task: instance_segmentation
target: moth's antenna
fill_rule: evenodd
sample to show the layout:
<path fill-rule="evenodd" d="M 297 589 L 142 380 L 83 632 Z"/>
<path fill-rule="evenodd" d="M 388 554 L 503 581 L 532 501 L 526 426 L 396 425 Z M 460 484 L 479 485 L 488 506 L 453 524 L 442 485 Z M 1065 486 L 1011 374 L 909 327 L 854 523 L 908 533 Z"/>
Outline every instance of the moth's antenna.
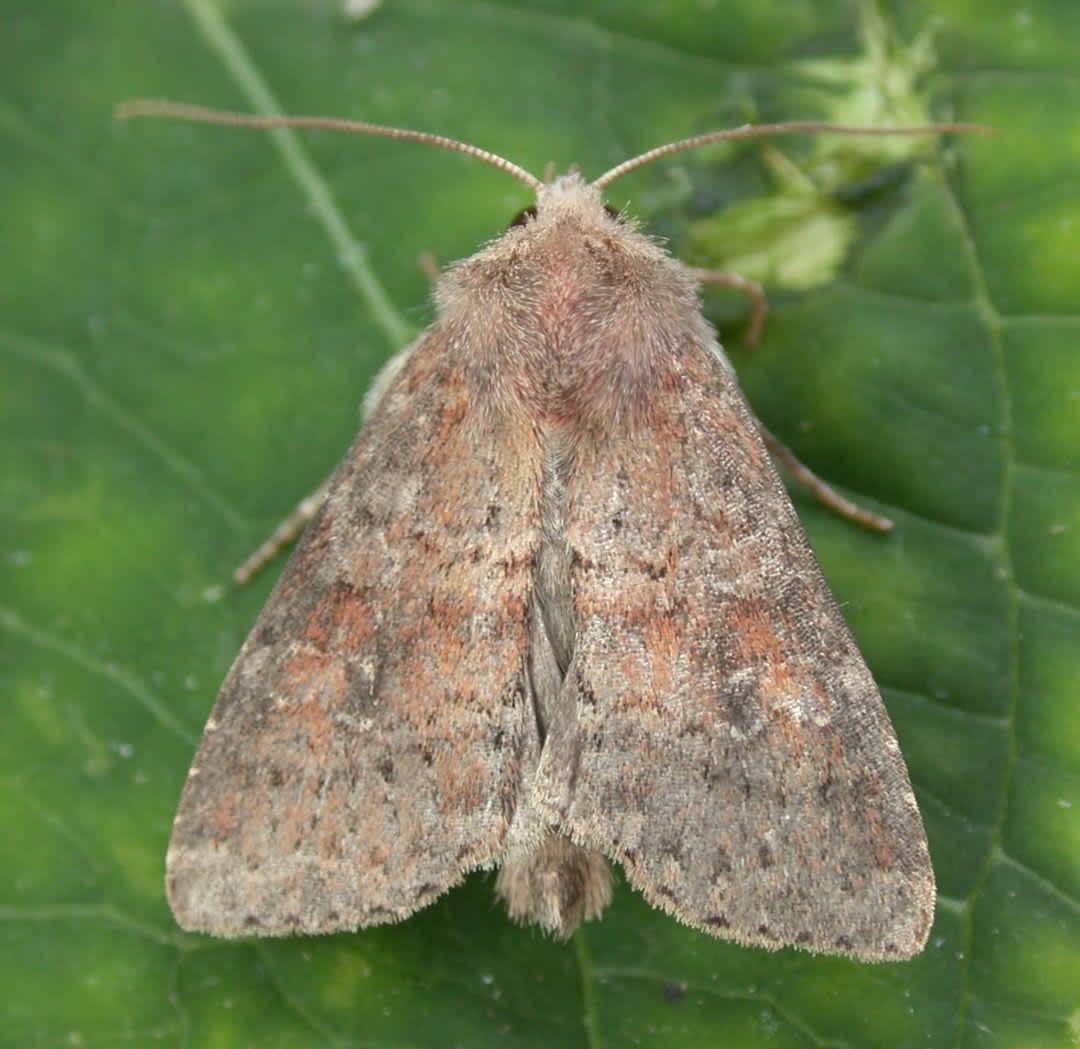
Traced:
<path fill-rule="evenodd" d="M 727 140 L 756 138 L 790 134 L 823 132 L 850 135 L 896 135 L 988 133 L 994 130 L 984 125 L 957 123 L 947 123 L 905 127 L 874 127 L 843 125 L 812 121 L 793 121 L 770 124 L 754 125 L 749 124 L 734 128 L 706 133 L 662 145 L 621 163 L 611 169 L 592 182 L 594 188 L 601 190 L 632 171 L 663 157 Z"/>
<path fill-rule="evenodd" d="M 145 117 L 173 119 L 224 126 L 270 130 L 279 129 L 310 129 L 340 131 L 411 141 L 469 155 L 513 176 L 536 192 L 543 187 L 543 183 L 521 167 L 498 155 L 473 145 L 432 133 L 343 119 L 308 116 L 263 116 L 209 109 L 199 106 L 162 100 L 136 99 L 123 102 L 116 107 L 115 114 L 119 120 Z"/>

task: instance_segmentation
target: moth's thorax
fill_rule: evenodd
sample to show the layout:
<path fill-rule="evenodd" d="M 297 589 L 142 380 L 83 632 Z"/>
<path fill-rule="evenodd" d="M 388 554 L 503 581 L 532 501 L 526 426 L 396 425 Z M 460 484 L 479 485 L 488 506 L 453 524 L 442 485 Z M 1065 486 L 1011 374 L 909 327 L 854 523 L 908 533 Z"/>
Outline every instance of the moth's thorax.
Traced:
<path fill-rule="evenodd" d="M 629 221 L 608 212 L 599 193 L 573 173 L 544 186 L 538 193 L 535 216 L 452 268 L 438 285 L 439 327 L 444 325 L 465 369 L 475 369 L 495 401 L 565 422 L 609 420 L 635 415 L 657 383 L 667 382 L 686 342 L 708 340 L 712 335 L 697 309 L 696 286 L 683 267 L 653 241 L 637 232 Z"/>

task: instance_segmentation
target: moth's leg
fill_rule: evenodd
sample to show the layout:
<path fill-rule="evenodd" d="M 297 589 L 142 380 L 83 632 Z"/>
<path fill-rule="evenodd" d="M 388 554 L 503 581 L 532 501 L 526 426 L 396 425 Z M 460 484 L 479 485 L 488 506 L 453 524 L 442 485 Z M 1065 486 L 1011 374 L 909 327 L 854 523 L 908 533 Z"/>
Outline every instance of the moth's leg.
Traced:
<path fill-rule="evenodd" d="M 773 457 L 782 464 L 794 480 L 805 487 L 822 503 L 838 514 L 869 530 L 882 533 L 891 531 L 895 525 L 891 520 L 857 505 L 843 496 L 815 474 L 795 456 L 793 452 L 765 427 L 759 420 L 758 424 L 765 443 Z M 745 339 L 747 345 L 753 346 L 759 341 L 768 311 L 768 305 L 762 286 L 738 274 L 687 267 L 691 275 L 700 283 L 731 288 L 745 294 L 751 301 L 751 316 Z"/>
<path fill-rule="evenodd" d="M 277 526 L 268 539 L 261 544 L 233 573 L 233 580 L 238 585 L 245 585 L 275 557 L 285 547 L 295 541 L 323 504 L 329 491 L 330 478 L 327 478 L 317 489 L 301 500 L 294 510 Z"/>
<path fill-rule="evenodd" d="M 733 289 L 747 296 L 751 305 L 751 314 L 745 337 L 745 345 L 752 346 L 757 344 L 761 336 L 768 311 L 768 305 L 764 290 L 760 284 L 734 273 L 687 267 L 692 277 L 701 283 Z"/>
<path fill-rule="evenodd" d="M 233 580 L 238 585 L 245 585 L 287 546 L 296 540 L 321 507 L 328 493 L 331 478 L 327 478 L 317 489 L 301 500 L 294 510 L 278 525 L 269 538 L 258 547 L 233 573 Z M 371 415 L 417 345 L 414 341 L 390 359 L 380 370 L 364 398 L 362 409 L 362 418 L 365 422 Z"/>
<path fill-rule="evenodd" d="M 818 500 L 836 513 L 869 530 L 886 534 L 893 529 L 894 523 L 889 518 L 879 515 L 860 506 L 847 499 L 814 473 L 796 457 L 794 453 L 764 426 L 759 420 L 758 425 L 765 444 L 772 456 L 782 464 L 793 479 L 806 488 Z"/>

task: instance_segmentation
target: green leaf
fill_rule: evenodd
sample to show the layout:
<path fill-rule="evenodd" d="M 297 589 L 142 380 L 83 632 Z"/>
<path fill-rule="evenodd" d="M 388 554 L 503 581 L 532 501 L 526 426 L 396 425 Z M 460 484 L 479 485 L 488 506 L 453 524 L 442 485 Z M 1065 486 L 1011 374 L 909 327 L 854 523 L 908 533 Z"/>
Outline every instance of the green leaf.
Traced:
<path fill-rule="evenodd" d="M 148 3 L 13 0 L 5 10 L 0 209 L 4 278 L 0 283 L 0 679 L 4 686 L 0 758 L 1 1044 L 16 1046 L 845 1046 L 1073 1047 L 1080 1036 L 1080 356 L 1078 204 L 1080 7 L 1069 0 L 899 2 L 855 9 L 840 0 L 675 0 L 666 4 L 386 0 L 369 14 L 346 0 L 194 0 Z M 934 115 L 994 124 L 998 136 L 939 143 L 889 161 L 890 175 L 839 202 L 858 229 L 814 290 L 776 289 L 763 345 L 739 352 L 743 303 L 707 296 L 761 418 L 819 474 L 898 522 L 888 539 L 865 534 L 796 493 L 806 527 L 892 711 L 928 828 L 942 898 L 928 950 L 911 963 L 881 966 L 729 946 L 675 924 L 622 885 L 608 914 L 565 946 L 509 924 L 481 873 L 406 924 L 321 939 L 227 943 L 179 932 L 163 900 L 163 858 L 177 795 L 218 685 L 280 567 L 236 592 L 228 573 L 326 475 L 351 439 L 364 386 L 404 336 L 431 317 L 419 253 L 458 258 L 500 232 L 529 195 L 504 175 L 464 159 L 398 143 L 326 135 L 282 136 L 162 123 L 115 124 L 112 105 L 139 94 L 253 111 L 331 114 L 429 129 L 491 147 L 538 173 L 549 160 L 595 172 L 671 138 L 749 120 L 828 117 L 823 70 L 874 93 L 880 70 L 857 27 L 875 20 L 890 41 L 928 41 L 904 86 Z M 768 178 L 761 147 L 742 146 L 660 163 L 620 183 L 610 195 L 685 248 L 688 225 L 728 205 L 785 192 Z M 796 166 L 813 170 L 814 143 L 776 141 Z"/>

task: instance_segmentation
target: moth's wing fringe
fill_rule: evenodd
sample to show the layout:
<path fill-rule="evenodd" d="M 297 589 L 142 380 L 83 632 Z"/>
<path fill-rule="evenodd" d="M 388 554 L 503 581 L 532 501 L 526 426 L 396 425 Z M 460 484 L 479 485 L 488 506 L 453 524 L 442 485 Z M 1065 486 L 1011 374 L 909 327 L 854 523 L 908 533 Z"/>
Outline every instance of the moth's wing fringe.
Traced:
<path fill-rule="evenodd" d="M 324 932 L 401 920 L 497 857 L 517 800 L 523 763 L 533 765 L 538 744 L 526 690 L 527 614 L 536 537 L 537 449 L 513 419 L 479 418 L 469 410 L 472 392 L 451 358 L 445 334 L 436 329 L 417 345 L 337 472 L 326 504 L 301 541 L 226 680 L 184 790 L 167 859 L 167 890 L 180 925 L 224 936 Z"/>

